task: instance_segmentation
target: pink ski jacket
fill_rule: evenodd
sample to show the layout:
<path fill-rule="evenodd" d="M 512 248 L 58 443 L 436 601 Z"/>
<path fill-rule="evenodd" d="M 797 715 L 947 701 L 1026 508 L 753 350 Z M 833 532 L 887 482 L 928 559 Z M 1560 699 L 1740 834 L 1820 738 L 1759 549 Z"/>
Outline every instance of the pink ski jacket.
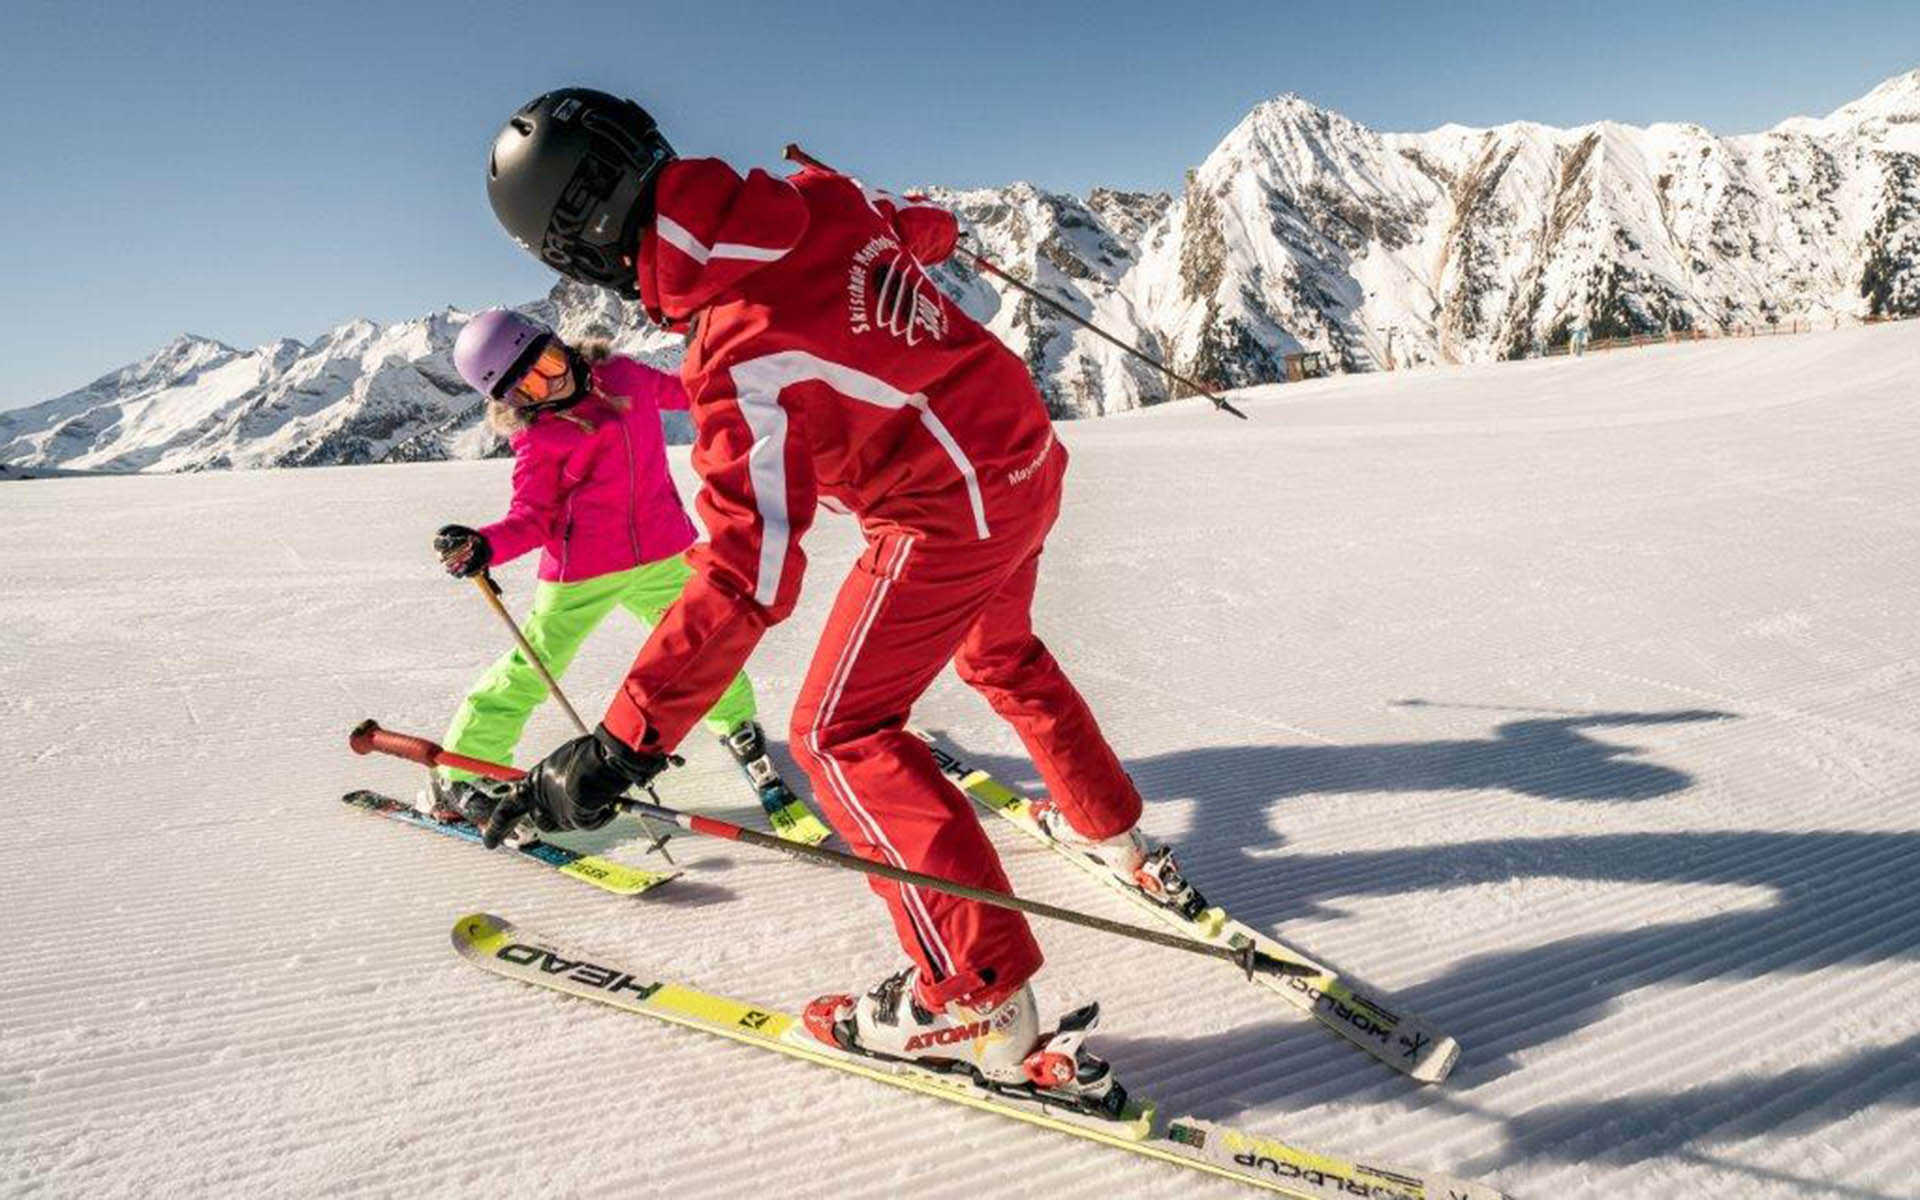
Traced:
<path fill-rule="evenodd" d="M 537 547 L 543 549 L 537 577 L 550 582 L 575 582 L 665 559 L 686 550 L 697 538 L 667 469 L 660 410 L 687 410 L 688 396 L 678 377 L 616 355 L 591 367 L 591 395 L 565 411 L 544 413 L 509 440 L 516 459 L 512 477 L 513 497 L 506 517 L 478 530 L 490 542 L 494 563 L 510 561 Z"/>

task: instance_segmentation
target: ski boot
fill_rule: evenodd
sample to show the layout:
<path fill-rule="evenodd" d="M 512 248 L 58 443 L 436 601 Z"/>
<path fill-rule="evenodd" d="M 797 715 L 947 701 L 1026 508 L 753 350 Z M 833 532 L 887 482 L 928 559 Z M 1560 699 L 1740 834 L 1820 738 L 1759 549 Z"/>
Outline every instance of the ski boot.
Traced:
<path fill-rule="evenodd" d="M 455 781 L 436 771 L 429 774 L 430 785 L 416 793 L 413 804 L 415 810 L 442 824 L 455 824 L 466 820 L 463 805 L 465 793 L 472 790 L 472 784 L 463 780 Z"/>
<path fill-rule="evenodd" d="M 1035 802 L 1031 809 L 1034 822 L 1049 838 L 1097 863 L 1124 886 L 1191 921 L 1201 920 L 1210 907 L 1195 887 L 1184 878 L 1169 846 L 1151 847 L 1136 827 L 1104 840 L 1093 840 L 1075 831 L 1058 805 L 1047 799 Z"/>
<path fill-rule="evenodd" d="M 1038 1032 L 1037 1006 L 1027 985 L 994 1005 L 976 1009 L 954 1001 L 937 1012 L 920 1002 L 916 968 L 910 967 L 882 981 L 861 998 L 836 993 L 815 998 L 804 1010 L 805 1027 L 815 1038 L 837 1048 L 867 1057 L 909 1064 L 928 1071 L 967 1076 L 981 1089 L 1003 1096 L 1043 1101 L 1102 1119 L 1122 1120 L 1127 1108 L 1127 1094 L 1114 1077 L 1109 1064 L 1084 1050 L 1083 1041 L 1098 1021 L 1098 1004 L 1087 1005 L 1064 1017 L 1056 1029 L 1043 1037 Z"/>
<path fill-rule="evenodd" d="M 432 776 L 432 784 L 416 799 L 415 808 L 443 824 L 466 823 L 483 830 L 494 809 L 511 785 L 484 780 L 451 780 L 436 771 Z M 530 845 L 538 840 L 537 831 L 530 822 L 522 820 L 503 841 L 503 845 L 516 848 Z"/>
<path fill-rule="evenodd" d="M 784 840 L 809 845 L 818 845 L 830 836 L 829 829 L 786 784 L 769 756 L 764 731 L 757 721 L 748 720 L 719 738 L 741 767 L 752 786 L 775 834 Z"/>

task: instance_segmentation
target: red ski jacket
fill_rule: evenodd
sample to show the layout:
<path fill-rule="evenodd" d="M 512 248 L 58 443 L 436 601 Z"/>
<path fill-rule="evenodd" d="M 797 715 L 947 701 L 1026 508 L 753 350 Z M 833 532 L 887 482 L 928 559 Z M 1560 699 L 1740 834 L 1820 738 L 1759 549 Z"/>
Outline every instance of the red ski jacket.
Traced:
<path fill-rule="evenodd" d="M 980 541 L 1032 511 L 1036 477 L 1064 466 L 1047 413 L 1023 361 L 941 295 L 923 269 L 951 255 L 958 233 L 953 215 L 918 198 L 897 198 L 811 162 L 784 180 L 755 169 L 744 178 L 720 160 L 669 163 L 657 184 L 655 221 L 640 246 L 636 270 L 644 307 L 655 322 L 691 331 L 682 374 L 698 431 L 692 461 L 705 484 L 695 503 L 710 538 L 689 553 L 697 575 L 645 645 L 606 717 L 608 728 L 631 744 L 672 748 L 744 663 L 766 628 L 791 613 L 806 563 L 800 543 L 821 500 L 835 501 L 857 514 L 870 538 L 900 531 L 940 541 Z"/>

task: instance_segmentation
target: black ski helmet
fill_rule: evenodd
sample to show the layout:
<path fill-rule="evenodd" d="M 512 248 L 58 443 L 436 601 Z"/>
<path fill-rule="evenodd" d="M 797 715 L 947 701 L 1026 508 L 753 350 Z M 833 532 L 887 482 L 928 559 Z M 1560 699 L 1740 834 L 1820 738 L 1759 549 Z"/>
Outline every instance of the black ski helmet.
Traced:
<path fill-rule="evenodd" d="M 634 264 L 643 221 L 651 215 L 653 187 L 659 169 L 674 156 L 650 115 L 635 102 L 592 89 L 564 88 L 543 94 L 523 106 L 505 125 L 494 142 L 488 168 L 488 196 L 495 214 L 513 239 L 559 273 L 582 282 L 611 289 L 629 298 L 638 298 Z"/>

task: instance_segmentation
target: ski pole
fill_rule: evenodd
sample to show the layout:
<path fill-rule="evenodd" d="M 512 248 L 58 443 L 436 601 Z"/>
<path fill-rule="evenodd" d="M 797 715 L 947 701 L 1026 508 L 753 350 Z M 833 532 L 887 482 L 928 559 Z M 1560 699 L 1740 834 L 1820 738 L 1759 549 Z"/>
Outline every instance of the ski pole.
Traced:
<path fill-rule="evenodd" d="M 978 268 L 995 276 L 1124 351 L 1154 367 L 1169 378 L 1206 397 L 1219 409 L 1247 421 L 1246 414 L 1199 384 L 1181 375 L 1149 355 L 1081 317 L 1065 305 L 1014 277 L 980 253 L 962 243 L 955 248 L 967 256 Z"/>
<path fill-rule="evenodd" d="M 472 578 L 484 599 L 507 628 L 521 652 L 543 680 L 553 697 L 580 734 L 587 735 L 591 732 L 565 695 L 556 680 L 505 607 L 501 598 L 502 590 L 489 571 L 483 570 Z"/>
<path fill-rule="evenodd" d="M 1003 908 L 1204 956 L 1224 959 L 1241 967 L 1250 977 L 1257 972 L 1281 977 L 1317 975 L 1319 969 L 1262 952 L 1249 939 L 1232 946 L 1205 943 L 915 871 L 812 845 L 785 841 L 775 836 L 724 821 L 626 797 L 621 806 L 655 817 L 690 832 L 773 850 L 816 864 L 859 872 Z M 521 779 L 525 771 L 447 751 L 426 738 L 385 730 L 369 718 L 350 733 L 350 747 L 358 754 L 378 752 L 429 765 L 446 765 L 507 781 Z"/>
<path fill-rule="evenodd" d="M 533 667 L 545 683 L 553 697 L 582 736 L 590 736 L 592 732 L 566 697 L 558 682 L 505 607 L 501 597 L 502 590 L 488 571 L 484 570 L 471 577 L 485 600 L 509 631 L 523 656 Z M 666 846 L 666 838 L 656 833 L 650 822 L 642 815 L 640 823 L 644 836 L 650 840 L 649 850 L 658 850 L 670 864 L 674 861 Z"/>
<path fill-rule="evenodd" d="M 1094 325 L 1062 304 L 1010 275 L 971 247 L 961 244 L 955 248 L 970 258 L 977 268 L 989 272 L 1121 349 L 1152 366 L 1171 379 L 1206 397 L 1219 409 L 1247 421 L 1246 414 L 1198 384 L 1182 376 L 1142 351 Z M 827 171 L 834 170 L 801 149 L 797 144 L 788 143 L 783 156 L 793 162 Z"/>

